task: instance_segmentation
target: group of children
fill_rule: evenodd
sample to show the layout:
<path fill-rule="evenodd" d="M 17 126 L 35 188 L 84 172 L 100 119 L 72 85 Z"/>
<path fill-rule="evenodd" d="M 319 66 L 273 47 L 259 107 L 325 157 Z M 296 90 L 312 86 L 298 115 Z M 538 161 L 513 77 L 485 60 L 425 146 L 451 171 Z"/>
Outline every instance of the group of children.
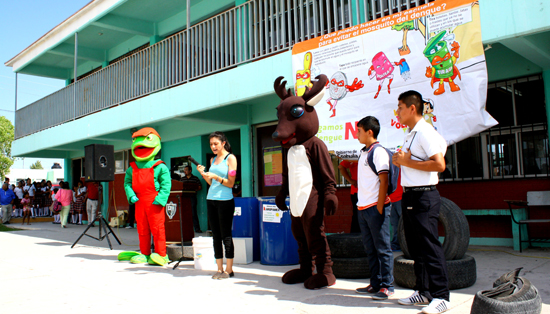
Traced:
<path fill-rule="evenodd" d="M 16 197 L 14 201 L 12 218 L 23 218 L 22 224 L 30 225 L 31 218 L 40 217 L 54 217 L 53 224 L 61 224 L 60 214 L 52 211 L 52 205 L 56 200 L 56 195 L 59 189 L 53 186 L 51 181 L 42 180 L 41 182 L 32 182 L 29 178 L 24 181 L 22 180 L 18 182 L 17 186 L 13 185 L 10 187 L 13 191 Z M 82 225 L 82 213 L 85 208 L 85 204 L 87 193 L 87 189 L 80 180 L 73 188 L 73 201 L 71 202 L 70 217 L 69 223 Z M 59 185 L 63 185 L 63 181 L 60 181 Z M 9 183 L 9 178 L 5 181 Z"/>
<path fill-rule="evenodd" d="M 14 193 L 16 197 L 13 208 L 13 213 L 12 217 L 22 217 L 24 222 L 27 218 L 27 224 L 30 224 L 30 218 L 39 217 L 51 217 L 52 215 L 50 208 L 52 202 L 52 185 L 51 181 L 42 180 L 41 182 L 33 182 L 32 184 L 30 178 L 25 181 L 21 180 L 16 187 L 12 185 Z"/>

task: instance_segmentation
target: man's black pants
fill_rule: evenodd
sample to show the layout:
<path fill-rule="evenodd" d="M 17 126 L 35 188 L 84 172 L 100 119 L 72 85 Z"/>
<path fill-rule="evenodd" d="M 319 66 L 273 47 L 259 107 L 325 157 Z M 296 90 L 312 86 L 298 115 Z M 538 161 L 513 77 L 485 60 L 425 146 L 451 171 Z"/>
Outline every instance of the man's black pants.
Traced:
<path fill-rule="evenodd" d="M 406 241 L 410 254 L 414 262 L 414 269 L 416 277 L 416 281 L 415 290 L 417 290 L 429 299 L 435 298 L 444 299 L 449 301 L 449 295 L 447 271 L 444 253 L 440 242 L 438 238 L 438 220 L 440 208 L 440 196 L 437 190 L 431 191 L 408 191 L 403 194 L 402 203 L 402 214 L 404 225 Z"/>

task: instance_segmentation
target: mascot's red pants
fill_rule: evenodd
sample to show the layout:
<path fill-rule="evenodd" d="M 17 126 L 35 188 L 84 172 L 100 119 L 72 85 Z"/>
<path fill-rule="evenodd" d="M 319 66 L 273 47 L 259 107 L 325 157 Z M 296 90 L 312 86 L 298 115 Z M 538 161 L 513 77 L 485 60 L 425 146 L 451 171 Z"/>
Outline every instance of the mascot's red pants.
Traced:
<path fill-rule="evenodd" d="M 166 256 L 166 243 L 165 228 L 164 224 L 165 220 L 164 207 L 153 203 L 158 193 L 155 188 L 154 167 L 165 162 L 159 161 L 150 168 L 139 169 L 134 163 L 131 164 L 133 172 L 132 181 L 132 188 L 139 200 L 135 204 L 135 215 L 140 245 L 141 254 L 147 255 L 151 255 L 151 233 L 154 239 L 155 252 L 162 256 Z"/>

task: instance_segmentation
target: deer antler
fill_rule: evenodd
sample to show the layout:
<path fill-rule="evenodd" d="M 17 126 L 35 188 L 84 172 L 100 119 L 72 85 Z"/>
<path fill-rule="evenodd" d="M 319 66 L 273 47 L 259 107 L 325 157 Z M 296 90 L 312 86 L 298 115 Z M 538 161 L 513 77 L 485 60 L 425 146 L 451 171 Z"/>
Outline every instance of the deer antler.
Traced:
<path fill-rule="evenodd" d="M 281 100 L 283 100 L 291 96 L 293 96 L 292 95 L 289 88 L 288 90 L 285 89 L 286 81 L 281 82 L 284 78 L 285 77 L 281 76 L 277 78 L 274 83 L 274 90 Z"/>
<path fill-rule="evenodd" d="M 308 105 L 313 106 L 319 102 L 323 96 L 325 87 L 327 82 L 328 82 L 328 78 L 326 75 L 322 74 L 315 78 L 316 80 L 313 85 L 313 86 L 310 90 L 308 87 L 302 97 Z"/>

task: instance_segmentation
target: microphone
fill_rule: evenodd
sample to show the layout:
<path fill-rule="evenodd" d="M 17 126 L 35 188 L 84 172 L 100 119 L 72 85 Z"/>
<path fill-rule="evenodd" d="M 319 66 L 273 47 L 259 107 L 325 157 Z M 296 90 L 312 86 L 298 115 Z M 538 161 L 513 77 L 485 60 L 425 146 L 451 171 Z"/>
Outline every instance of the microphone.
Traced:
<path fill-rule="evenodd" d="M 195 159 L 190 156 L 189 155 L 188 160 L 197 166 L 199 166 L 199 164 Z"/>

